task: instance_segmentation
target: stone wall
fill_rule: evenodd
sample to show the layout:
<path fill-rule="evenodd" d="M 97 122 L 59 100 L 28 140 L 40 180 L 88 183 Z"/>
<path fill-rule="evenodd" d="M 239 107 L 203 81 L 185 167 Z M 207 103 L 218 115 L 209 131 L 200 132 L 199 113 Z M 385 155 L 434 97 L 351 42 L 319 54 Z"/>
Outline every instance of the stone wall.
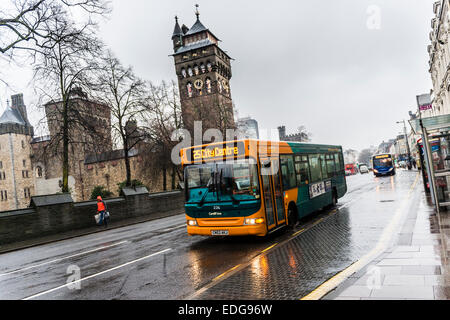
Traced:
<path fill-rule="evenodd" d="M 34 205 L 32 208 L 10 211 L 0 212 L 0 251 L 2 251 L 2 246 L 16 242 L 21 242 L 27 240 L 38 239 L 46 236 L 55 235 L 66 232 L 91 228 L 95 226 L 94 216 L 96 213 L 96 201 L 88 201 L 75 203 L 71 202 L 51 204 L 51 201 L 45 201 L 45 196 L 39 197 L 33 197 L 33 200 L 40 199 L 40 201 L 33 201 Z M 184 196 L 183 192 L 177 191 L 153 194 L 143 194 L 109 199 L 105 200 L 108 210 L 111 214 L 111 222 L 115 223 L 120 222 L 134 221 L 138 219 L 141 221 L 149 220 L 164 216 L 178 214 L 183 212 Z M 71 199 L 69 195 L 65 197 Z"/>

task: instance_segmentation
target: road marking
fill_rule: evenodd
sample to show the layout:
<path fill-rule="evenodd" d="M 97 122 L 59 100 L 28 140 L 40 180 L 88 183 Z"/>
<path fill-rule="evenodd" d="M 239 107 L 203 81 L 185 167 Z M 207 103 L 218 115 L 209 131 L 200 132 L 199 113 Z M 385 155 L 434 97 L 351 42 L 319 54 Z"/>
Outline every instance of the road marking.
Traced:
<path fill-rule="evenodd" d="M 164 232 L 168 232 L 183 228 L 185 228 L 187 226 L 186 223 L 182 223 L 184 224 L 180 225 L 164 229 L 160 230 L 155 230 L 157 231 Z"/>
<path fill-rule="evenodd" d="M 294 233 L 291 237 L 294 237 L 304 231 L 306 230 L 304 228 Z"/>
<path fill-rule="evenodd" d="M 384 230 L 377 244 L 377 246 L 359 260 L 354 263 L 325 282 L 307 295 L 301 298 L 300 300 L 319 300 L 329 292 L 335 288 L 344 281 L 351 275 L 360 270 L 380 254 L 385 251 L 387 246 L 391 240 L 393 231 L 397 226 L 400 221 L 402 214 L 415 187 L 418 181 L 419 175 L 417 173 L 416 178 L 409 191 L 407 196 L 395 213 L 393 218 L 386 228 Z"/>
<path fill-rule="evenodd" d="M 261 253 L 263 253 L 269 250 L 277 245 L 279 243 L 276 243 L 272 245 L 261 251 Z"/>
<path fill-rule="evenodd" d="M 149 258 L 165 252 L 172 250 L 173 249 L 169 248 L 146 256 L 145 256 L 128 262 L 112 268 L 103 271 L 80 279 L 52 289 L 27 297 L 21 300 L 28 300 L 33 299 L 38 297 L 58 290 L 68 286 L 71 285 L 71 286 L 81 282 L 98 276 L 107 273 L 124 267 L 135 263 Z"/>
<path fill-rule="evenodd" d="M 311 225 L 314 226 L 321 222 L 321 220 L 322 222 L 324 218 L 320 218 L 320 219 L 316 221 Z"/>
<path fill-rule="evenodd" d="M 130 241 L 125 240 L 117 243 L 114 243 L 110 245 L 104 246 L 94 249 L 75 254 L 60 258 L 49 261 L 43 263 L 32 265 L 31 266 L 12 271 L 0 274 L 0 277 L 20 272 L 34 268 L 53 263 L 68 259 L 79 256 L 87 254 L 105 249 L 119 245 Z"/>
<path fill-rule="evenodd" d="M 234 270 L 240 266 L 242 264 L 239 264 L 231 268 L 223 273 L 216 277 L 212 280 L 213 282 L 216 281 L 228 273 Z"/>

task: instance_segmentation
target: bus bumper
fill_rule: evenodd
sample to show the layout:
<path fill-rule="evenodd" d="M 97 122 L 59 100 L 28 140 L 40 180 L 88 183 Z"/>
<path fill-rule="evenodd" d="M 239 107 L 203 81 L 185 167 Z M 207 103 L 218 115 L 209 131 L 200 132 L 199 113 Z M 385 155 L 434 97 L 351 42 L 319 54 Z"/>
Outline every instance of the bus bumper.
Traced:
<path fill-rule="evenodd" d="M 187 226 L 187 233 L 190 235 L 214 236 L 213 231 L 219 231 L 218 235 L 233 236 L 243 236 L 247 235 L 264 236 L 267 234 L 267 230 L 265 224 L 261 224 L 259 225 L 251 225 L 228 227 L 209 227 L 191 226 Z M 223 234 L 222 231 L 225 231 L 229 234 Z"/>

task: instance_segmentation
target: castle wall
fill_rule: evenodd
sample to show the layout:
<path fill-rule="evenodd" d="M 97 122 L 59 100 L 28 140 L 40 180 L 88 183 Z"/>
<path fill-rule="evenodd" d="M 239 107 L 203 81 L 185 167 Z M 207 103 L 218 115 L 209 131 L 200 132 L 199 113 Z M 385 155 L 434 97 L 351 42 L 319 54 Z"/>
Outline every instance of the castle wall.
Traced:
<path fill-rule="evenodd" d="M 0 170 L 2 177 L 0 180 L 0 211 L 6 210 L 10 210 L 27 207 L 30 202 L 30 198 L 34 193 L 34 177 L 31 159 L 31 146 L 30 148 L 31 137 L 26 135 L 13 133 L 0 134 L 0 158 L 1 166 Z"/>

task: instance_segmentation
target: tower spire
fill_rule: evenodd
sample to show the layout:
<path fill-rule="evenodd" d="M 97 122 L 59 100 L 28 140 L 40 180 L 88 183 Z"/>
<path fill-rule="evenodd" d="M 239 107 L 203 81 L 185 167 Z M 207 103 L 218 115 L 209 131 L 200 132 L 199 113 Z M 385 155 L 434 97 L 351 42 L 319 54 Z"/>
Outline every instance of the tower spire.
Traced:
<path fill-rule="evenodd" d="M 172 37 L 172 41 L 175 38 L 179 38 L 183 34 L 178 22 L 178 16 L 175 16 L 175 21 L 176 21 Z"/>
<path fill-rule="evenodd" d="M 178 21 L 178 17 L 176 14 L 175 19 L 175 25 L 174 30 L 172 35 L 172 39 L 174 47 L 174 51 L 176 52 L 176 50 L 182 46 L 182 38 L 183 34 L 182 30 L 179 25 Z"/>
<path fill-rule="evenodd" d="M 199 5 L 197 4 L 195 5 L 196 9 L 196 12 L 195 13 L 197 17 L 197 20 L 199 20 L 199 14 L 200 16 L 199 9 L 198 11 Z"/>

